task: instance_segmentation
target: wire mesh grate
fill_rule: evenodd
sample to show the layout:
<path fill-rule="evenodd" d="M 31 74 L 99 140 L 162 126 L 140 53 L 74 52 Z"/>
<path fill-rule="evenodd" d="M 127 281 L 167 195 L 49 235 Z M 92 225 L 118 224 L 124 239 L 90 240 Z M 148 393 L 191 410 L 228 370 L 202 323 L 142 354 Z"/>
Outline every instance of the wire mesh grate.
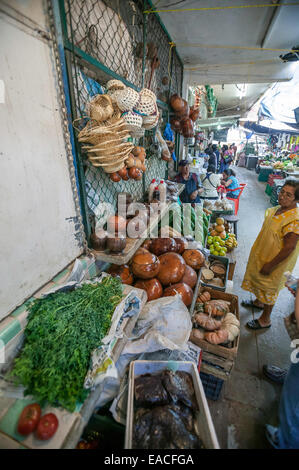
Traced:
<path fill-rule="evenodd" d="M 76 48 L 67 47 L 67 58 L 73 118 L 77 119 L 86 117 L 86 106 L 93 95 L 105 93 L 105 85 L 114 73 L 126 80 L 138 89 L 142 88 L 143 39 L 144 29 L 143 2 L 127 0 L 64 0 L 67 30 L 67 42 Z M 155 140 L 155 132 L 146 132 L 146 137 L 135 144 L 145 145 L 147 156 L 146 164 L 147 168 L 142 181 L 129 180 L 116 183 L 100 168 L 92 167 L 77 141 L 77 146 L 83 166 L 87 201 L 89 209 L 93 212 L 100 203 L 111 203 L 116 210 L 118 192 L 127 192 L 140 200 L 154 177 L 164 179 L 167 175 L 167 163 L 161 159 Z M 144 77 L 144 86 L 154 91 L 160 100 L 167 102 L 169 93 L 181 93 L 183 70 L 175 51 L 170 47 L 169 38 L 155 15 L 148 15 L 146 23 L 146 51 Z M 162 131 L 168 119 L 168 111 L 163 109 L 163 118 Z M 97 62 L 106 67 L 97 67 Z M 85 53 L 79 55 L 75 49 Z M 79 127 L 78 121 L 75 127 Z"/>

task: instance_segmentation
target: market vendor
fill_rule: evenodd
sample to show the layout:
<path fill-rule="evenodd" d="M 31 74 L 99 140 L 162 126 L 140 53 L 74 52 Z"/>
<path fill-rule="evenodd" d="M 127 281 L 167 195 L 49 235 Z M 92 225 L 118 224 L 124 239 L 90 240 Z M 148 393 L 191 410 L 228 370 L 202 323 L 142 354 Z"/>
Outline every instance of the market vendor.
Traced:
<path fill-rule="evenodd" d="M 253 293 L 257 298 L 253 301 L 246 300 L 241 303 L 246 307 L 253 307 L 264 311 L 259 319 L 252 320 L 247 323 L 247 327 L 253 330 L 267 329 L 271 327 L 270 316 L 280 290 L 284 287 L 284 273 L 288 271 L 292 271 L 296 263 L 299 252 L 299 209 L 296 207 L 299 200 L 299 180 L 290 179 L 286 181 L 278 196 L 279 206 L 274 207 L 266 210 L 264 223 L 260 232 L 251 250 L 245 274 L 242 285 L 243 289 Z"/>
<path fill-rule="evenodd" d="M 200 177 L 204 191 L 201 195 L 202 200 L 203 199 L 212 200 L 218 200 L 218 194 L 217 189 L 220 185 L 221 181 L 221 176 L 220 174 L 216 174 L 216 170 L 215 166 L 211 165 L 210 164 L 207 170 L 207 173 L 200 176 Z"/>
<path fill-rule="evenodd" d="M 224 185 L 228 191 L 226 195 L 230 198 L 235 199 L 237 199 L 240 193 L 240 190 L 235 191 L 231 191 L 239 187 L 239 183 L 233 170 L 229 169 L 223 171 L 223 180 L 220 182 Z"/>
<path fill-rule="evenodd" d="M 201 203 L 200 199 L 199 194 L 203 192 L 203 191 L 197 177 L 195 173 L 190 173 L 190 166 L 188 160 L 181 160 L 179 163 L 179 171 L 178 175 L 176 175 L 174 179 L 177 183 L 184 184 L 186 189 L 181 193 L 180 198 L 182 203 Z"/>

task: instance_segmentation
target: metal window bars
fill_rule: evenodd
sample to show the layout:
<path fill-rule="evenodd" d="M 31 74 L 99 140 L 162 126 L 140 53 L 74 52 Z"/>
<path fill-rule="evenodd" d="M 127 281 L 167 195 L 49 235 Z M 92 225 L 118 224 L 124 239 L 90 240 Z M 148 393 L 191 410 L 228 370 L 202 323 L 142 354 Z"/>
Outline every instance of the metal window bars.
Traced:
<path fill-rule="evenodd" d="M 95 94 L 105 93 L 105 84 L 112 78 L 119 78 L 127 85 L 138 90 L 144 87 L 149 88 L 157 95 L 159 108 L 165 125 L 169 118 L 169 108 L 167 104 L 170 93 L 182 93 L 183 66 L 159 17 L 155 14 L 145 15 L 143 11 L 152 7 L 150 2 L 139 0 L 60 0 L 60 6 L 72 109 L 72 119 L 84 118 L 86 114 L 86 105 Z M 147 169 L 141 181 L 130 180 L 117 183 L 112 182 L 107 174 L 90 164 L 81 149 L 80 144 L 76 141 L 76 147 L 83 170 L 81 176 L 84 180 L 80 186 L 85 188 L 88 208 L 85 209 L 93 211 L 99 203 L 110 203 L 116 208 L 118 192 L 128 192 L 137 198 L 141 199 L 153 178 L 167 178 L 167 163 L 162 160 L 158 154 L 155 142 L 155 132 L 147 131 L 145 137 L 139 142 L 147 149 Z M 89 227 L 85 227 L 89 238 Z M 84 219 L 88 221 L 88 213 Z"/>

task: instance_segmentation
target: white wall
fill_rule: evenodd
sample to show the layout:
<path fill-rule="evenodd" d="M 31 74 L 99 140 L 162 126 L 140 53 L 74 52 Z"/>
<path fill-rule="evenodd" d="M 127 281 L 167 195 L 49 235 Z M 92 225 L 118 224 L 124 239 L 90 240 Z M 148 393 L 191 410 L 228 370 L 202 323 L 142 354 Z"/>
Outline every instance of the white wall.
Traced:
<path fill-rule="evenodd" d="M 51 42 L 47 43 L 4 14 L 0 14 L 0 37 L 1 45 L 0 68 L 0 79 L 4 81 L 5 91 L 5 102 L 0 105 L 0 279 L 0 320 L 48 281 L 74 259 L 83 252 L 75 238 L 75 227 L 73 222 L 65 219 L 76 217 L 61 121 Z M 43 8 L 43 2 L 39 0 L 13 2 L 14 6 L 22 5 L 21 11 L 30 18 L 38 19 L 40 24 L 45 25 L 45 18 L 41 19 Z"/>

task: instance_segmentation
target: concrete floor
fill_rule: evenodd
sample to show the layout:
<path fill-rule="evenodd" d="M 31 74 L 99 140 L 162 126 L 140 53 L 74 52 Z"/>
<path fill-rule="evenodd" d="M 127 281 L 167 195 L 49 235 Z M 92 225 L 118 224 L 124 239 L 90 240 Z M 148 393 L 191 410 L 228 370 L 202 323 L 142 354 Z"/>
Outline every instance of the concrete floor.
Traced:
<path fill-rule="evenodd" d="M 278 425 L 278 408 L 281 391 L 281 386 L 273 383 L 264 378 L 262 371 L 263 364 L 272 364 L 284 368 L 289 368 L 291 350 L 289 337 L 284 326 L 283 318 L 294 310 L 294 297 L 284 288 L 280 293 L 272 314 L 272 327 L 268 330 L 257 332 L 252 332 L 245 327 L 247 320 L 260 317 L 260 311 L 243 308 L 240 304 L 241 336 L 238 354 L 234 368 L 228 381 L 224 382 L 220 397 L 217 401 L 209 400 L 209 406 L 221 448 L 238 449 L 264 449 L 270 447 L 264 435 L 264 427 L 266 423 Z M 241 285 L 251 247 L 262 225 L 265 209 L 271 207 L 269 197 L 265 192 L 266 183 L 258 182 L 257 174 L 244 168 L 237 168 L 233 167 L 236 171 L 239 182 L 248 183 L 240 199 L 238 230 L 238 241 L 239 245 L 236 251 L 237 262 L 234 277 L 234 293 L 239 296 L 239 303 L 243 299 L 255 298 L 250 293 L 242 290 Z M 299 262 L 293 273 L 299 276 Z"/>

